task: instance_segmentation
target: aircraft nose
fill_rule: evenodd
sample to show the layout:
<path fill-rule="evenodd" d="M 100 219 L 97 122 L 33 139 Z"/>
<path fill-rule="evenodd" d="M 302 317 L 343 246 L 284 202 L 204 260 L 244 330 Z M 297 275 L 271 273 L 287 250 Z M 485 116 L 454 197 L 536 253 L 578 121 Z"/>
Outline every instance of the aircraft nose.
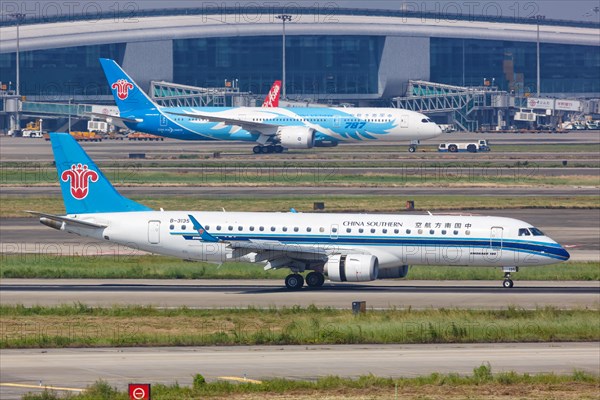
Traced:
<path fill-rule="evenodd" d="M 565 259 L 562 261 L 566 261 L 570 259 L 570 253 L 561 246 L 558 251 L 558 256 Z"/>

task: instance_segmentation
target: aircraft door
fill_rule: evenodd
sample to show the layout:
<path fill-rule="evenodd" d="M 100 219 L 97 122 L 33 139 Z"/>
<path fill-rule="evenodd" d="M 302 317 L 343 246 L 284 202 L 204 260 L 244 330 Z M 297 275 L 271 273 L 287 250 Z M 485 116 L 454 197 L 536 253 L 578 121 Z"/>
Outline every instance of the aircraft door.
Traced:
<path fill-rule="evenodd" d="M 161 114 L 160 117 L 160 126 L 162 127 L 166 127 L 168 123 L 167 124 L 167 120 L 166 116 Z"/>
<path fill-rule="evenodd" d="M 403 128 L 408 128 L 409 124 L 409 115 L 401 115 L 400 120 L 400 127 Z"/>
<path fill-rule="evenodd" d="M 501 227 L 493 227 L 491 228 L 490 239 L 490 247 L 495 250 L 500 250 L 502 249 L 503 235 L 503 228 Z"/>
<path fill-rule="evenodd" d="M 341 120 L 340 116 L 334 116 L 333 121 L 334 123 L 334 127 L 338 128 L 341 127 Z"/>
<path fill-rule="evenodd" d="M 150 244 L 156 244 L 160 243 L 160 221 L 149 221 L 148 224 L 148 240 Z"/>
<path fill-rule="evenodd" d="M 338 239 L 339 233 L 339 229 L 337 224 L 333 224 L 330 228 L 330 238 L 336 240 Z"/>

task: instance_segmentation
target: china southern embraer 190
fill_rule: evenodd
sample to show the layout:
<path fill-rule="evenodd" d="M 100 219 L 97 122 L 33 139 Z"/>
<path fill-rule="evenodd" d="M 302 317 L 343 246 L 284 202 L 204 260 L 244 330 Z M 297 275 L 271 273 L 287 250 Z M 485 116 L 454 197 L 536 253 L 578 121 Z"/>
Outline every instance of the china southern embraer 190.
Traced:
<path fill-rule="evenodd" d="M 505 274 L 504 287 L 514 286 L 509 274 L 524 266 L 539 266 L 569 260 L 569 253 L 557 243 L 533 226 L 520 220 L 490 216 L 348 214 L 302 213 L 216 212 L 192 211 L 155 211 L 120 195 L 76 141 L 67 133 L 50 133 L 51 142 L 67 215 L 63 216 L 34 212 L 43 224 L 59 230 L 160 254 L 207 262 L 241 261 L 263 263 L 266 269 L 290 268 L 291 272 L 284 282 L 289 289 L 300 289 L 305 283 L 310 287 L 323 286 L 326 276 L 333 282 L 362 282 L 380 279 L 405 277 L 411 264 L 436 265 L 502 267 Z M 309 271 L 305 278 L 300 274 Z"/>
<path fill-rule="evenodd" d="M 334 146 L 341 142 L 364 141 L 412 141 L 408 151 L 415 152 L 418 141 L 436 137 L 442 133 L 438 125 L 426 116 L 417 112 L 392 108 L 321 108 L 302 107 L 296 108 L 268 107 L 160 107 L 151 100 L 114 60 L 107 59 L 100 60 L 120 114 L 119 119 L 131 129 L 166 137 L 187 140 L 232 140 L 256 143 L 253 149 L 255 153 L 283 152 L 284 148 L 299 149 Z"/>

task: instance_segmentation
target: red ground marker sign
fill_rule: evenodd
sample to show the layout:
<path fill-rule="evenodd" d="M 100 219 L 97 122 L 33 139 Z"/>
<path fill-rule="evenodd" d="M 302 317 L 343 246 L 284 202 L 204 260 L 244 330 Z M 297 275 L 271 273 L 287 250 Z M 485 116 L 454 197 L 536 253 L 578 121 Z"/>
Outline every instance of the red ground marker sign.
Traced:
<path fill-rule="evenodd" d="M 129 384 L 129 396 L 130 400 L 151 400 L 151 384 Z"/>

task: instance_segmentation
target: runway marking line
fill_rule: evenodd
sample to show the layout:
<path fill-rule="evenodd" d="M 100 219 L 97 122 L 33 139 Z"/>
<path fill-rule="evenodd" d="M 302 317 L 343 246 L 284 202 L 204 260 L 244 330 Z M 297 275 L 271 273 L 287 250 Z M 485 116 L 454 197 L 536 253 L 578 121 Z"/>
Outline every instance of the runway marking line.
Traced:
<path fill-rule="evenodd" d="M 51 386 L 45 386 L 28 384 L 8 383 L 0 383 L 0 386 L 9 387 L 25 388 L 40 389 L 47 389 L 51 390 L 64 391 L 83 392 L 84 390 L 85 389 L 75 388 L 71 388 Z"/>
<path fill-rule="evenodd" d="M 217 377 L 217 379 L 225 380 L 229 380 L 238 382 L 245 383 L 262 384 L 264 382 L 257 380 L 251 379 L 243 377 L 237 377 L 223 376 L 221 377 Z"/>

